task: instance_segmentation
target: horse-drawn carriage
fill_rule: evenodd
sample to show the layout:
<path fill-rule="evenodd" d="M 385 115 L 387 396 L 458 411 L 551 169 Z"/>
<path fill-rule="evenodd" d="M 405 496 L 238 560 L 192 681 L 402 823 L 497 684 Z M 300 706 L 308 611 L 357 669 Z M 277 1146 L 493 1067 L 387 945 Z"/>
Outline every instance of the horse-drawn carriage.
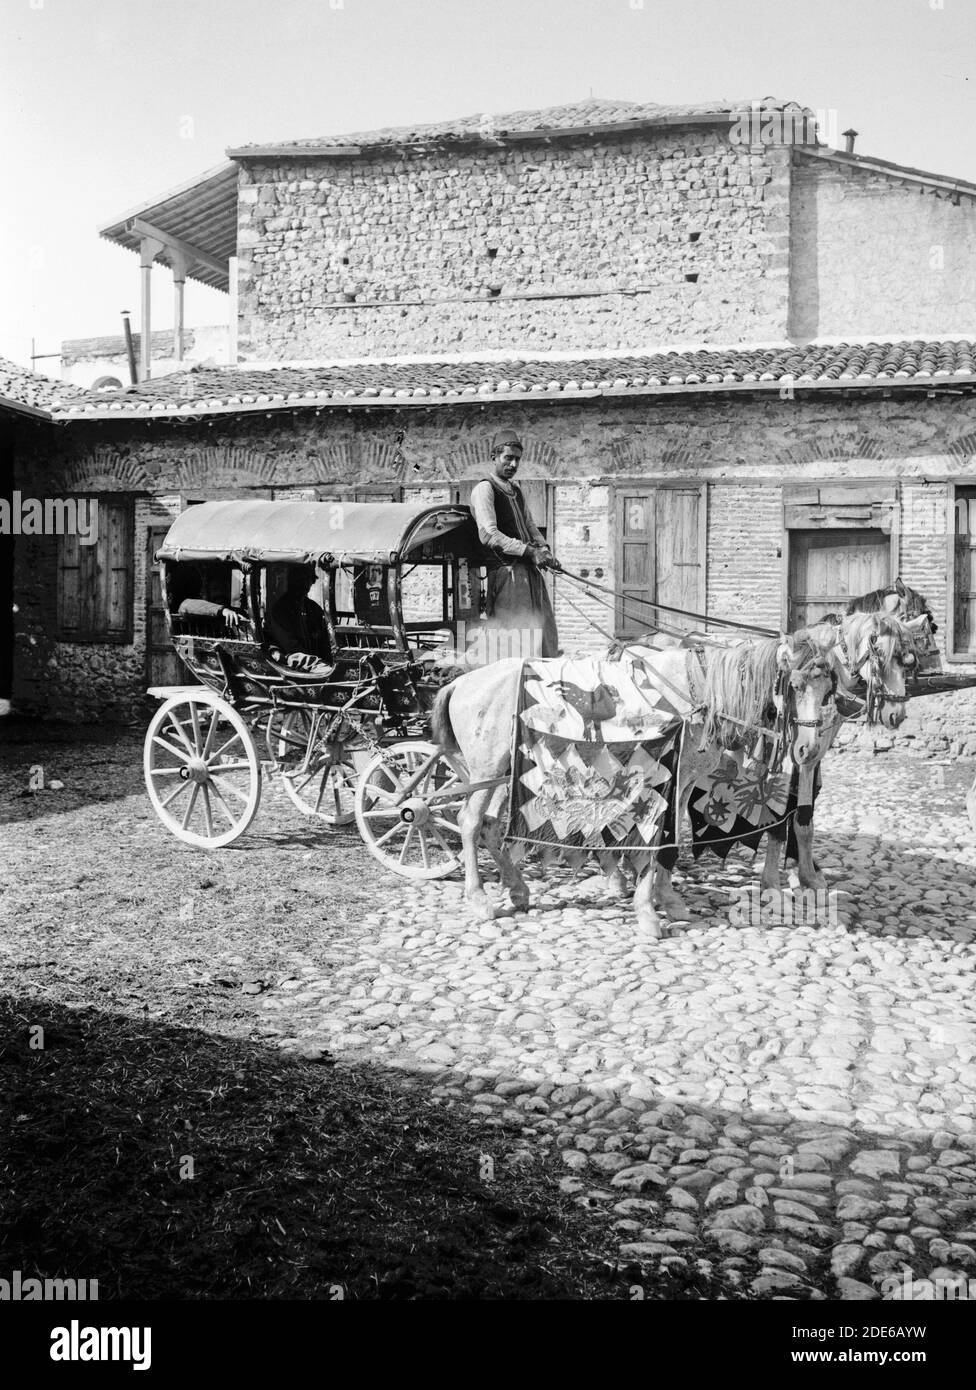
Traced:
<path fill-rule="evenodd" d="M 258 810 L 264 776 L 273 771 L 298 809 L 334 827 L 355 821 L 369 851 L 385 867 L 408 878 L 432 879 L 449 875 L 464 860 L 468 896 L 481 896 L 477 850 L 489 801 L 495 808 L 485 839 L 518 903 L 525 894 L 503 843 L 516 815 L 512 731 L 520 727 L 522 661 L 500 663 L 467 678 L 473 720 L 455 695 L 452 714 L 467 735 L 455 740 L 447 710 L 469 647 L 487 651 L 481 546 L 470 511 L 464 506 L 237 501 L 194 506 L 178 517 L 158 554 L 169 631 L 178 654 L 198 683 L 150 690 L 162 702 L 147 732 L 144 765 L 149 796 L 161 820 L 183 842 L 210 849 L 230 844 L 245 832 Z M 814 771 L 833 737 L 843 701 L 894 727 L 905 716 L 906 680 L 932 653 L 924 600 L 904 588 L 891 591 L 902 617 L 884 601 L 788 638 L 702 646 L 686 639 L 681 652 L 636 649 L 637 683 L 645 713 L 635 712 L 616 700 L 616 714 L 597 710 L 597 694 L 619 684 L 615 674 L 586 671 L 577 702 L 582 731 L 544 735 L 556 747 L 580 739 L 592 745 L 573 772 L 580 786 L 619 788 L 620 777 L 600 775 L 594 757 L 642 740 L 647 706 L 669 705 L 671 729 L 678 739 L 673 783 L 690 795 L 697 786 L 713 787 L 728 748 L 754 742 L 762 814 L 750 831 L 768 835 L 768 874 L 776 879 L 774 836 L 780 839 L 794 812 L 769 810 L 770 777 L 789 752 L 800 807 L 810 809 Z M 605 864 L 625 848 L 649 867 L 664 846 L 661 824 L 631 831 L 626 847 L 606 828 L 581 840 Z M 818 883 L 808 816 L 798 819 L 801 880 Z M 640 808 L 655 801 L 648 770 L 627 765 L 624 782 Z M 562 693 L 560 718 L 566 718 L 568 683 L 560 662 L 541 663 Z M 559 784 L 556 766 L 535 776 L 547 793 Z M 742 838 L 736 818 L 729 811 L 725 841 Z M 686 776 L 681 749 L 705 783 Z M 506 787 L 511 797 L 509 823 L 501 820 Z M 435 742 L 427 737 L 432 712 Z"/>
<path fill-rule="evenodd" d="M 145 738 L 144 771 L 150 799 L 162 822 L 181 841 L 209 849 L 230 844 L 246 831 L 259 807 L 263 775 L 272 770 L 297 809 L 334 827 L 356 821 L 369 850 L 387 867 L 410 878 L 436 878 L 451 872 L 458 862 L 457 810 L 464 797 L 461 766 L 426 740 L 428 712 L 439 687 L 457 671 L 450 664 L 481 622 L 483 584 L 476 527 L 466 506 L 281 501 L 228 501 L 192 506 L 176 520 L 158 554 L 167 622 L 175 650 L 198 684 L 152 688 L 149 693 L 162 701 Z M 315 594 L 321 612 L 315 635 L 289 644 L 275 619 L 296 570 L 304 571 L 296 590 Z"/>

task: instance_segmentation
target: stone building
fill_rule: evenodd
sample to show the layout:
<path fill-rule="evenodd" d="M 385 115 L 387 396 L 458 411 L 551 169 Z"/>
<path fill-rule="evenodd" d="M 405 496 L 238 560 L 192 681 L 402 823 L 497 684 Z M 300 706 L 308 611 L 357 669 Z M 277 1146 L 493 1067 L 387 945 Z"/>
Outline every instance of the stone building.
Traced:
<path fill-rule="evenodd" d="M 62 341 L 60 356 L 60 378 L 82 388 L 102 391 L 123 389 L 131 380 L 129 359 L 124 337 L 120 335 Z M 182 358 L 174 357 L 173 332 L 159 330 L 153 332 L 150 352 L 151 374 L 154 378 L 201 364 L 226 364 L 229 360 L 230 333 L 227 325 L 215 325 L 202 328 L 187 329 L 181 338 Z M 141 357 L 141 334 L 133 333 L 133 351 L 137 362 Z"/>
<path fill-rule="evenodd" d="M 527 444 L 520 480 L 563 563 L 627 594 L 609 609 L 557 579 L 554 598 L 564 647 L 603 646 L 606 633 L 645 630 L 655 602 L 755 623 L 792 627 L 900 574 L 931 600 L 951 668 L 976 671 L 976 371 L 973 360 L 975 185 L 820 146 L 810 112 L 789 103 L 671 108 L 600 102 L 436 126 L 230 150 L 231 165 L 102 229 L 112 241 L 217 284 L 220 265 L 237 296 L 238 366 L 178 372 L 121 393 L 72 394 L 12 428 L 16 485 L 24 494 L 97 496 L 105 526 L 85 553 L 60 536 L 21 537 L 17 545 L 14 691 L 19 703 L 67 712 L 138 713 L 143 688 L 168 671 L 149 559 L 171 518 L 191 502 L 227 496 L 465 497 L 486 468 L 490 437 L 502 425 L 516 427 Z"/>

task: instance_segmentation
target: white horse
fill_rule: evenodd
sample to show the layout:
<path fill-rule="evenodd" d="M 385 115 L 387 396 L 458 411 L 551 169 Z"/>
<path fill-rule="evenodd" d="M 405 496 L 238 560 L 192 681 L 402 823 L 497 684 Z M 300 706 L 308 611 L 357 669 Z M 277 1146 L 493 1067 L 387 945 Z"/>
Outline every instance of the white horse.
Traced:
<path fill-rule="evenodd" d="M 804 637 L 746 642 L 731 648 L 704 649 L 701 674 L 692 674 L 699 657 L 689 649 L 627 648 L 624 657 L 638 663 L 647 678 L 659 684 L 671 702 L 685 703 L 685 721 L 675 773 L 676 827 L 680 824 L 697 779 L 716 767 L 727 750 L 751 744 L 771 725 L 770 712 L 780 674 L 785 678 L 789 720 L 795 729 L 791 756 L 801 763 L 816 756 L 826 705 L 836 679 L 823 649 Z M 478 850 L 481 837 L 495 859 L 513 907 L 524 911 L 529 902 L 529 889 L 503 844 L 504 827 L 498 818 L 506 795 L 522 662 L 511 658 L 459 677 L 439 693 L 430 718 L 434 738 L 446 752 L 460 751 L 473 784 L 497 781 L 499 786 L 471 792 L 459 816 L 465 874 L 465 895 L 485 920 L 494 916 L 479 873 Z M 655 938 L 662 935 L 661 908 L 674 920 L 694 921 L 671 884 L 671 866 L 663 864 L 658 852 L 647 852 L 647 865 L 639 870 L 634 902 L 640 926 Z M 532 663 L 559 679 L 562 662 L 552 660 Z M 656 850 L 661 850 L 661 824 Z M 704 723 L 691 722 L 700 713 Z"/>

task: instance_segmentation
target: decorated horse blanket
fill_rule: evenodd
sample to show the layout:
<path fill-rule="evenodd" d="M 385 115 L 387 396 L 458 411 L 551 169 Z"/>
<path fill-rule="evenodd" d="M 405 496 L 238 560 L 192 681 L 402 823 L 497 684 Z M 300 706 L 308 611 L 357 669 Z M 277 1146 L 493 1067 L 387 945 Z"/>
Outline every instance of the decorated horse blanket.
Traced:
<path fill-rule="evenodd" d="M 798 770 L 787 755 L 780 770 L 772 770 L 757 756 L 739 751 L 725 753 L 718 766 L 696 782 L 689 801 L 693 854 L 696 859 L 708 849 L 724 860 L 734 845 L 755 851 L 766 832 L 786 841 L 787 858 L 797 858 L 793 823 L 798 804 Z M 820 789 L 821 779 L 817 768 L 812 795 L 815 801 Z"/>
<path fill-rule="evenodd" d="M 555 857 L 576 867 L 592 856 L 607 870 L 627 857 L 638 867 L 646 866 L 648 855 L 673 826 L 673 796 L 682 725 L 692 707 L 681 691 L 659 680 L 643 662 L 626 656 L 618 662 L 593 659 L 530 661 L 523 664 L 514 731 L 508 841 L 541 847 L 546 858 Z"/>

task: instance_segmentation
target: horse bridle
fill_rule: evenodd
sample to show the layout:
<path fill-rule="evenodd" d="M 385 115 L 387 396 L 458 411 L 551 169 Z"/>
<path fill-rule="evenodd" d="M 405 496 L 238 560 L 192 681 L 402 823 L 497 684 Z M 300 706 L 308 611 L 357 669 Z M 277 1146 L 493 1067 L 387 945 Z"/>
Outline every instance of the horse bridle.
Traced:
<path fill-rule="evenodd" d="M 794 731 L 805 728 L 821 731 L 825 722 L 823 712 L 814 720 L 800 719 L 795 715 L 796 702 L 793 678 L 797 671 L 779 671 L 773 698 L 776 711 L 774 726 L 775 738 L 770 766 L 772 771 L 779 771 L 788 743 L 792 743 Z M 836 671 L 832 665 L 829 669 L 830 685 L 821 702 L 821 712 L 834 700 L 838 683 Z M 790 714 L 790 695 L 794 712 Z"/>
<path fill-rule="evenodd" d="M 905 695 L 891 690 L 885 679 L 885 668 L 880 653 L 877 633 L 870 633 L 865 651 L 858 661 L 848 648 L 846 636 L 841 626 L 839 640 L 833 650 L 841 652 L 841 664 L 851 679 L 852 685 L 844 689 L 844 697 L 862 703 L 866 711 L 869 723 L 877 722 L 882 708 L 886 701 L 904 703 Z M 861 697 L 853 688 L 859 682 L 866 686 L 865 697 Z M 860 674 L 866 662 L 870 664 L 867 676 Z M 900 653 L 902 647 L 899 641 L 898 648 Z"/>

